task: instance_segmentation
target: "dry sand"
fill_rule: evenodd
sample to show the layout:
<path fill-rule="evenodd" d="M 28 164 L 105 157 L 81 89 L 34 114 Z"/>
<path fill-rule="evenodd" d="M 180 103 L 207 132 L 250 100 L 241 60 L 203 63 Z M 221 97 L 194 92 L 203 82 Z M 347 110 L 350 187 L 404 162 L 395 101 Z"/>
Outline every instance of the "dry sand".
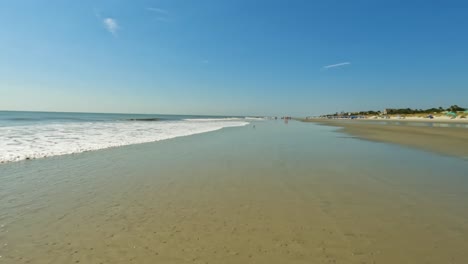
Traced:
<path fill-rule="evenodd" d="M 456 156 L 464 158 L 468 157 L 468 128 L 460 127 L 422 126 L 400 125 L 393 123 L 397 121 L 380 121 L 386 123 L 377 124 L 375 120 L 352 120 L 304 119 L 303 122 L 314 122 L 330 126 L 342 127 L 342 131 L 361 138 L 369 140 L 378 141 L 397 144 L 434 152 L 446 155 Z M 408 120 L 406 121 L 398 120 L 398 122 L 410 122 L 415 120 Z"/>

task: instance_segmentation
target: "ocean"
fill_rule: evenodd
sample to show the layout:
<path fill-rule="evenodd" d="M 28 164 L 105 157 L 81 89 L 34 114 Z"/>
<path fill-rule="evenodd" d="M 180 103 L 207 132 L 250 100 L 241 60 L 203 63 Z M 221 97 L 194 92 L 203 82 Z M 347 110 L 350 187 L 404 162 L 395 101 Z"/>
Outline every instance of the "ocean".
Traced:
<path fill-rule="evenodd" d="M 24 112 L 0 111 L 0 163 L 62 155 L 126 145 L 144 143 L 213 131 L 226 127 L 242 126 L 247 125 L 249 120 L 256 120 L 256 118 L 243 117 L 176 115 L 124 114 L 80 113 L 38 112 Z"/>

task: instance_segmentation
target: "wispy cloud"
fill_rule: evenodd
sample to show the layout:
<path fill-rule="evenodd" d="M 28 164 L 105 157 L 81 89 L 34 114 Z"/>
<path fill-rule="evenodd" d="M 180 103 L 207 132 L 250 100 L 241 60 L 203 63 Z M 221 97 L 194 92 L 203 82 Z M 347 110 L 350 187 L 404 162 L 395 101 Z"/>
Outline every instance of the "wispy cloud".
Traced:
<path fill-rule="evenodd" d="M 117 35 L 117 31 L 119 30 L 119 26 L 116 19 L 111 18 L 103 18 L 102 21 L 106 29 L 107 30 L 112 34 L 115 36 Z"/>
<path fill-rule="evenodd" d="M 323 66 L 323 69 L 328 69 L 338 67 L 347 66 L 345 65 L 349 65 L 352 63 L 348 62 L 341 62 L 343 63 L 339 63 L 330 65 Z"/>
<path fill-rule="evenodd" d="M 203 60 L 202 59 L 201 63 L 206 64 L 210 63 L 209 62 L 209 60 L 205 60 L 207 59 Z"/>
<path fill-rule="evenodd" d="M 147 7 L 146 10 L 159 13 L 162 14 L 166 14 L 166 15 L 170 13 L 167 10 L 159 8 L 151 7 Z"/>
<path fill-rule="evenodd" d="M 158 21 L 165 22 L 169 22 L 170 20 L 170 15 L 169 11 L 161 8 L 151 7 L 147 7 L 146 10 L 151 12 L 155 14 Z"/>

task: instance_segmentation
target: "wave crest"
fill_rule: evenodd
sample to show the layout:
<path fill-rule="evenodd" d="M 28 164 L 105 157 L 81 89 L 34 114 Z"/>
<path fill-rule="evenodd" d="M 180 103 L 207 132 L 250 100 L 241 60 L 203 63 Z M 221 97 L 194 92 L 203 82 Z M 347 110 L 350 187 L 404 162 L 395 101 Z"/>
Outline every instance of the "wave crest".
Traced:
<path fill-rule="evenodd" d="M 238 120 L 219 120 L 215 121 L 202 120 L 178 121 L 142 122 L 89 122 L 33 125 L 22 126 L 0 127 L 0 163 L 9 162 L 75 153 L 121 146 L 151 142 L 213 131 L 228 127 L 246 126 L 249 122 Z"/>

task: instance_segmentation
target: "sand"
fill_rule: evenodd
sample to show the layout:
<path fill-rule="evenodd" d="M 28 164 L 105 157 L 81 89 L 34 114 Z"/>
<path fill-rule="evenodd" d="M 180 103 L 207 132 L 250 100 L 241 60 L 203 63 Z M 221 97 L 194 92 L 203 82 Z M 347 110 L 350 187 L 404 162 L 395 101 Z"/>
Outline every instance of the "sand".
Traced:
<path fill-rule="evenodd" d="M 295 122 L 286 125 L 279 122 L 239 128 L 224 129 L 216 132 L 165 141 L 45 159 L 0 165 L 0 247 L 1 263 L 201 263 L 282 263 L 468 263 L 468 196 L 464 161 L 342 137 L 325 127 Z"/>
<path fill-rule="evenodd" d="M 407 116 L 391 115 L 386 117 L 378 116 L 368 116 L 367 119 L 360 119 L 363 120 L 367 120 L 390 121 L 413 122 L 419 122 L 442 123 L 446 123 L 451 124 L 455 123 L 462 124 L 468 124 L 468 118 L 462 118 L 460 115 L 455 118 L 448 116 L 435 116 L 434 115 L 432 119 L 425 117 L 427 116 Z"/>
<path fill-rule="evenodd" d="M 402 125 L 396 124 L 395 121 L 383 121 L 380 124 L 374 120 L 344 120 L 314 119 L 301 120 L 307 122 L 314 122 L 329 126 L 341 127 L 342 131 L 363 139 L 392 143 L 416 148 L 428 151 L 431 151 L 446 155 L 457 156 L 463 158 L 468 158 L 468 130 L 462 123 L 460 127 L 448 126 L 440 126 L 440 119 L 436 124 L 439 126 L 424 126 Z M 414 120 L 397 120 L 401 123 L 416 121 Z M 427 118 L 424 122 L 428 123 Z"/>

